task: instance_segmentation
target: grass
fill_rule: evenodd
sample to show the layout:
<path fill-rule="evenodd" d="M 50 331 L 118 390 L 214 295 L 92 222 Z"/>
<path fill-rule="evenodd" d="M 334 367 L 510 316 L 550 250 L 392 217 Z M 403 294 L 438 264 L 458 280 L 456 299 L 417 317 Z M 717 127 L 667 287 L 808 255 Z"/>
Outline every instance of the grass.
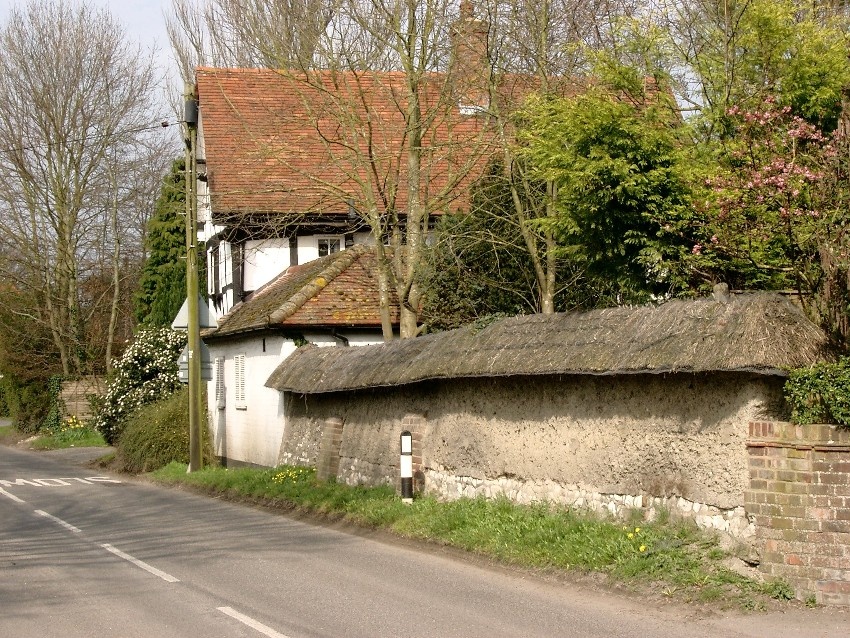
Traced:
<path fill-rule="evenodd" d="M 43 433 L 31 443 L 31 448 L 41 450 L 62 449 L 74 447 L 104 447 L 108 445 L 101 434 L 87 427 L 77 417 L 70 417 L 65 420 L 54 430 Z"/>
<path fill-rule="evenodd" d="M 210 468 L 187 475 L 185 465 L 173 463 L 150 475 L 164 484 L 187 484 L 205 492 L 232 498 L 257 500 L 273 505 L 295 508 L 412 538 L 459 548 L 509 565 L 557 572 L 604 573 L 615 581 L 637 587 L 649 585 L 664 595 L 682 600 L 753 609 L 764 608 L 769 599 L 789 600 L 794 594 L 784 581 L 758 583 L 722 566 L 727 554 L 718 545 L 716 539 L 697 530 L 692 524 L 660 521 L 648 524 L 626 524 L 579 511 L 547 504 L 519 505 L 506 500 L 462 499 L 445 503 L 430 497 L 417 498 L 412 505 L 403 505 L 392 487 L 351 487 L 333 482 L 317 482 L 313 469 L 284 466 L 267 470 Z"/>
<path fill-rule="evenodd" d="M 62 449 L 76 447 L 106 447 L 107 443 L 99 433 L 88 430 L 84 432 L 77 433 L 73 436 L 69 436 L 61 434 L 50 434 L 41 436 L 33 441 L 31 444 L 32 449 L 43 450 Z"/>

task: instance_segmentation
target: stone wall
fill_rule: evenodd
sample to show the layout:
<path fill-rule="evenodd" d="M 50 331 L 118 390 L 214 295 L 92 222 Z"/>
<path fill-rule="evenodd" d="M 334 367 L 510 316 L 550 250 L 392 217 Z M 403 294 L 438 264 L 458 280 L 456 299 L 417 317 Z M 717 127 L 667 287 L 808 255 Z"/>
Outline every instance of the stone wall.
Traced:
<path fill-rule="evenodd" d="M 287 424 L 279 462 L 317 466 L 326 419 L 338 418 L 344 422 L 339 448 L 338 479 L 351 484 L 398 483 L 399 433 L 406 428 L 414 434 L 414 474 L 418 488 L 447 497 L 504 495 L 520 502 L 543 499 L 618 515 L 640 508 L 649 518 L 662 507 L 677 515 L 691 517 L 701 526 L 745 538 L 755 532 L 742 506 L 748 484 L 747 423 L 772 411 L 781 394 L 781 379 L 748 374 L 530 377 L 526 378 L 453 380 L 359 392 L 287 397 Z"/>
<path fill-rule="evenodd" d="M 788 423 L 756 421 L 749 425 L 748 458 L 750 485 L 745 497 L 745 508 L 755 517 L 757 536 L 761 550 L 761 568 L 765 573 L 788 580 L 795 586 L 798 598 L 804 599 L 814 595 L 819 603 L 850 605 L 850 430 L 826 425 L 796 426 Z"/>

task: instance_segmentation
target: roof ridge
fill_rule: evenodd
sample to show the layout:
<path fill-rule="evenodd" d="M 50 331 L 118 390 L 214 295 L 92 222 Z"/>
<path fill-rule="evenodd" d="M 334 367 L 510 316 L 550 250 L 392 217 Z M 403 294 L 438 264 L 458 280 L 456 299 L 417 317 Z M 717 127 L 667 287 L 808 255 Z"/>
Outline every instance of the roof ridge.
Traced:
<path fill-rule="evenodd" d="M 281 323 L 291 316 L 309 300 L 315 296 L 340 274 L 348 268 L 367 251 L 368 247 L 359 244 L 340 252 L 340 256 L 319 272 L 297 292 L 289 297 L 280 307 L 269 315 L 268 324 L 274 324 Z"/>

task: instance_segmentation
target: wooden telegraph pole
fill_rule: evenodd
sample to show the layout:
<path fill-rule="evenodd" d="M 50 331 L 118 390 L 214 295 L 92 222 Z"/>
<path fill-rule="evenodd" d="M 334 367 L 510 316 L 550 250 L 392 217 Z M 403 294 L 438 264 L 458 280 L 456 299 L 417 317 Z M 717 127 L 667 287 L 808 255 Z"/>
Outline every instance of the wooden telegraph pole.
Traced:
<path fill-rule="evenodd" d="M 188 325 L 188 370 L 190 455 L 189 472 L 199 471 L 202 467 L 201 392 L 201 351 L 200 343 L 197 227 L 196 166 L 196 155 L 198 108 L 195 86 L 187 83 L 184 94 L 184 140 L 185 144 L 186 224 L 187 262 L 186 266 Z"/>

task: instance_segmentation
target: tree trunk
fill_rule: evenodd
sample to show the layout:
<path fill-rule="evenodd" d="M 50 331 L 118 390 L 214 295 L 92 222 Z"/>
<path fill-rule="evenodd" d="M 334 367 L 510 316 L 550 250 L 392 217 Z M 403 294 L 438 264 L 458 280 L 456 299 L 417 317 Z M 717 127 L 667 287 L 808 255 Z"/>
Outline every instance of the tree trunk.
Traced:
<path fill-rule="evenodd" d="M 113 290 L 105 356 L 105 370 L 108 375 L 112 369 L 113 348 L 119 312 L 120 296 L 120 238 L 118 224 L 118 194 L 117 177 L 114 176 L 114 197 L 111 208 L 111 216 L 113 240 L 114 244 L 112 258 L 112 284 Z"/>

